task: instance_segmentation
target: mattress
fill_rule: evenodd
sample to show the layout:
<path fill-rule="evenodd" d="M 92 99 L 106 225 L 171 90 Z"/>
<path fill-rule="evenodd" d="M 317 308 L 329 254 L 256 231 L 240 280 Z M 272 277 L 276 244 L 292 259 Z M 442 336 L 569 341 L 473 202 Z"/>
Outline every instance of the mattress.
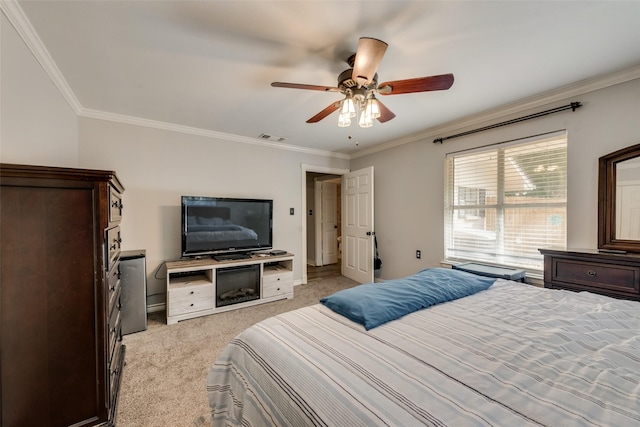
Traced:
<path fill-rule="evenodd" d="M 272 317 L 249 328 L 235 338 L 219 356 L 209 372 L 206 386 L 214 425 L 279 426 L 627 426 L 640 425 L 640 303 L 614 299 L 598 295 L 540 288 L 499 278 L 490 288 L 472 295 L 417 311 L 369 330 L 319 304 Z"/>

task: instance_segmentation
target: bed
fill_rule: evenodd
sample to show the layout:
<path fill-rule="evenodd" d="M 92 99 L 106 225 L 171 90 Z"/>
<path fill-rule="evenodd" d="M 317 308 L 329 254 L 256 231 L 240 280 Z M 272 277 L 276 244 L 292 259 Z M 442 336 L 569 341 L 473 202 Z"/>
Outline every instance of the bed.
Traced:
<path fill-rule="evenodd" d="M 273 426 L 594 426 L 620 427 L 640 425 L 640 303 L 591 294 L 547 289 L 500 279 L 491 279 L 487 287 L 439 302 L 426 298 L 419 307 L 408 288 L 382 298 L 397 301 L 390 314 L 375 308 L 370 313 L 388 315 L 379 325 L 370 325 L 352 313 L 338 314 L 327 301 L 266 319 L 241 333 L 223 351 L 208 373 L 207 390 L 214 425 Z M 440 281 L 455 273 L 457 282 L 473 274 L 446 269 L 428 269 Z M 373 290 L 374 284 L 359 286 L 346 300 Z M 353 310 L 369 310 L 372 300 L 360 298 L 360 305 Z M 398 313 L 396 309 L 408 306 L 409 314 Z M 398 302 L 408 295 L 407 304 Z"/>

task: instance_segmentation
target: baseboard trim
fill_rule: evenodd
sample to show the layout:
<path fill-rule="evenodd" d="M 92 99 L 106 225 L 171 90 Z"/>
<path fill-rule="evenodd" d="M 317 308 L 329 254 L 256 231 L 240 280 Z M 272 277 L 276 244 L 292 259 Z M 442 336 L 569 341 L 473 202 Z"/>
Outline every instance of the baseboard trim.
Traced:
<path fill-rule="evenodd" d="M 147 306 L 147 313 L 150 313 L 164 311 L 166 310 L 166 304 L 164 303 L 159 303 L 157 304 L 152 304 Z"/>

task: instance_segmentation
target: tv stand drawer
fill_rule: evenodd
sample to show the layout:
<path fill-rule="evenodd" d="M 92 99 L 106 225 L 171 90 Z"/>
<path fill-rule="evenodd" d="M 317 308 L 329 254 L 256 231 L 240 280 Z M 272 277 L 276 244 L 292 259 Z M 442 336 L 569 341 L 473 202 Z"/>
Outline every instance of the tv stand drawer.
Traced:
<path fill-rule="evenodd" d="M 214 308 L 215 298 L 214 286 L 212 285 L 199 285 L 170 290 L 168 294 L 168 316 L 174 316 L 197 311 L 210 309 Z"/>

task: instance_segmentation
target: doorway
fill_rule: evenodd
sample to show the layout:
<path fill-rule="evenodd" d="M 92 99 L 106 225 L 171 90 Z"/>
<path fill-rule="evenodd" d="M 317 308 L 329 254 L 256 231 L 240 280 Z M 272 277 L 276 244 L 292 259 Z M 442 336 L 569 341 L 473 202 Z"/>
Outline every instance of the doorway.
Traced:
<path fill-rule="evenodd" d="M 374 240 L 374 205 L 373 166 L 354 171 L 318 166 L 302 164 L 301 207 L 302 252 L 301 256 L 303 273 L 302 280 L 303 284 L 308 282 L 307 266 L 317 267 L 316 256 L 316 247 L 319 234 L 315 227 L 315 179 L 321 176 L 334 175 L 325 179 L 341 178 L 340 197 L 335 201 L 341 212 L 339 216 L 344 225 L 336 227 L 342 235 L 339 244 L 341 248 L 340 274 L 352 279 L 361 283 L 373 282 L 374 278 L 373 258 Z M 314 220 L 310 222 L 309 218 L 313 216 Z M 307 196 L 314 193 L 313 197 Z"/>
<path fill-rule="evenodd" d="M 323 278 L 333 277 L 341 275 L 341 175 L 318 172 L 306 172 L 306 211 L 307 257 L 306 261 L 307 269 L 307 281 Z"/>

